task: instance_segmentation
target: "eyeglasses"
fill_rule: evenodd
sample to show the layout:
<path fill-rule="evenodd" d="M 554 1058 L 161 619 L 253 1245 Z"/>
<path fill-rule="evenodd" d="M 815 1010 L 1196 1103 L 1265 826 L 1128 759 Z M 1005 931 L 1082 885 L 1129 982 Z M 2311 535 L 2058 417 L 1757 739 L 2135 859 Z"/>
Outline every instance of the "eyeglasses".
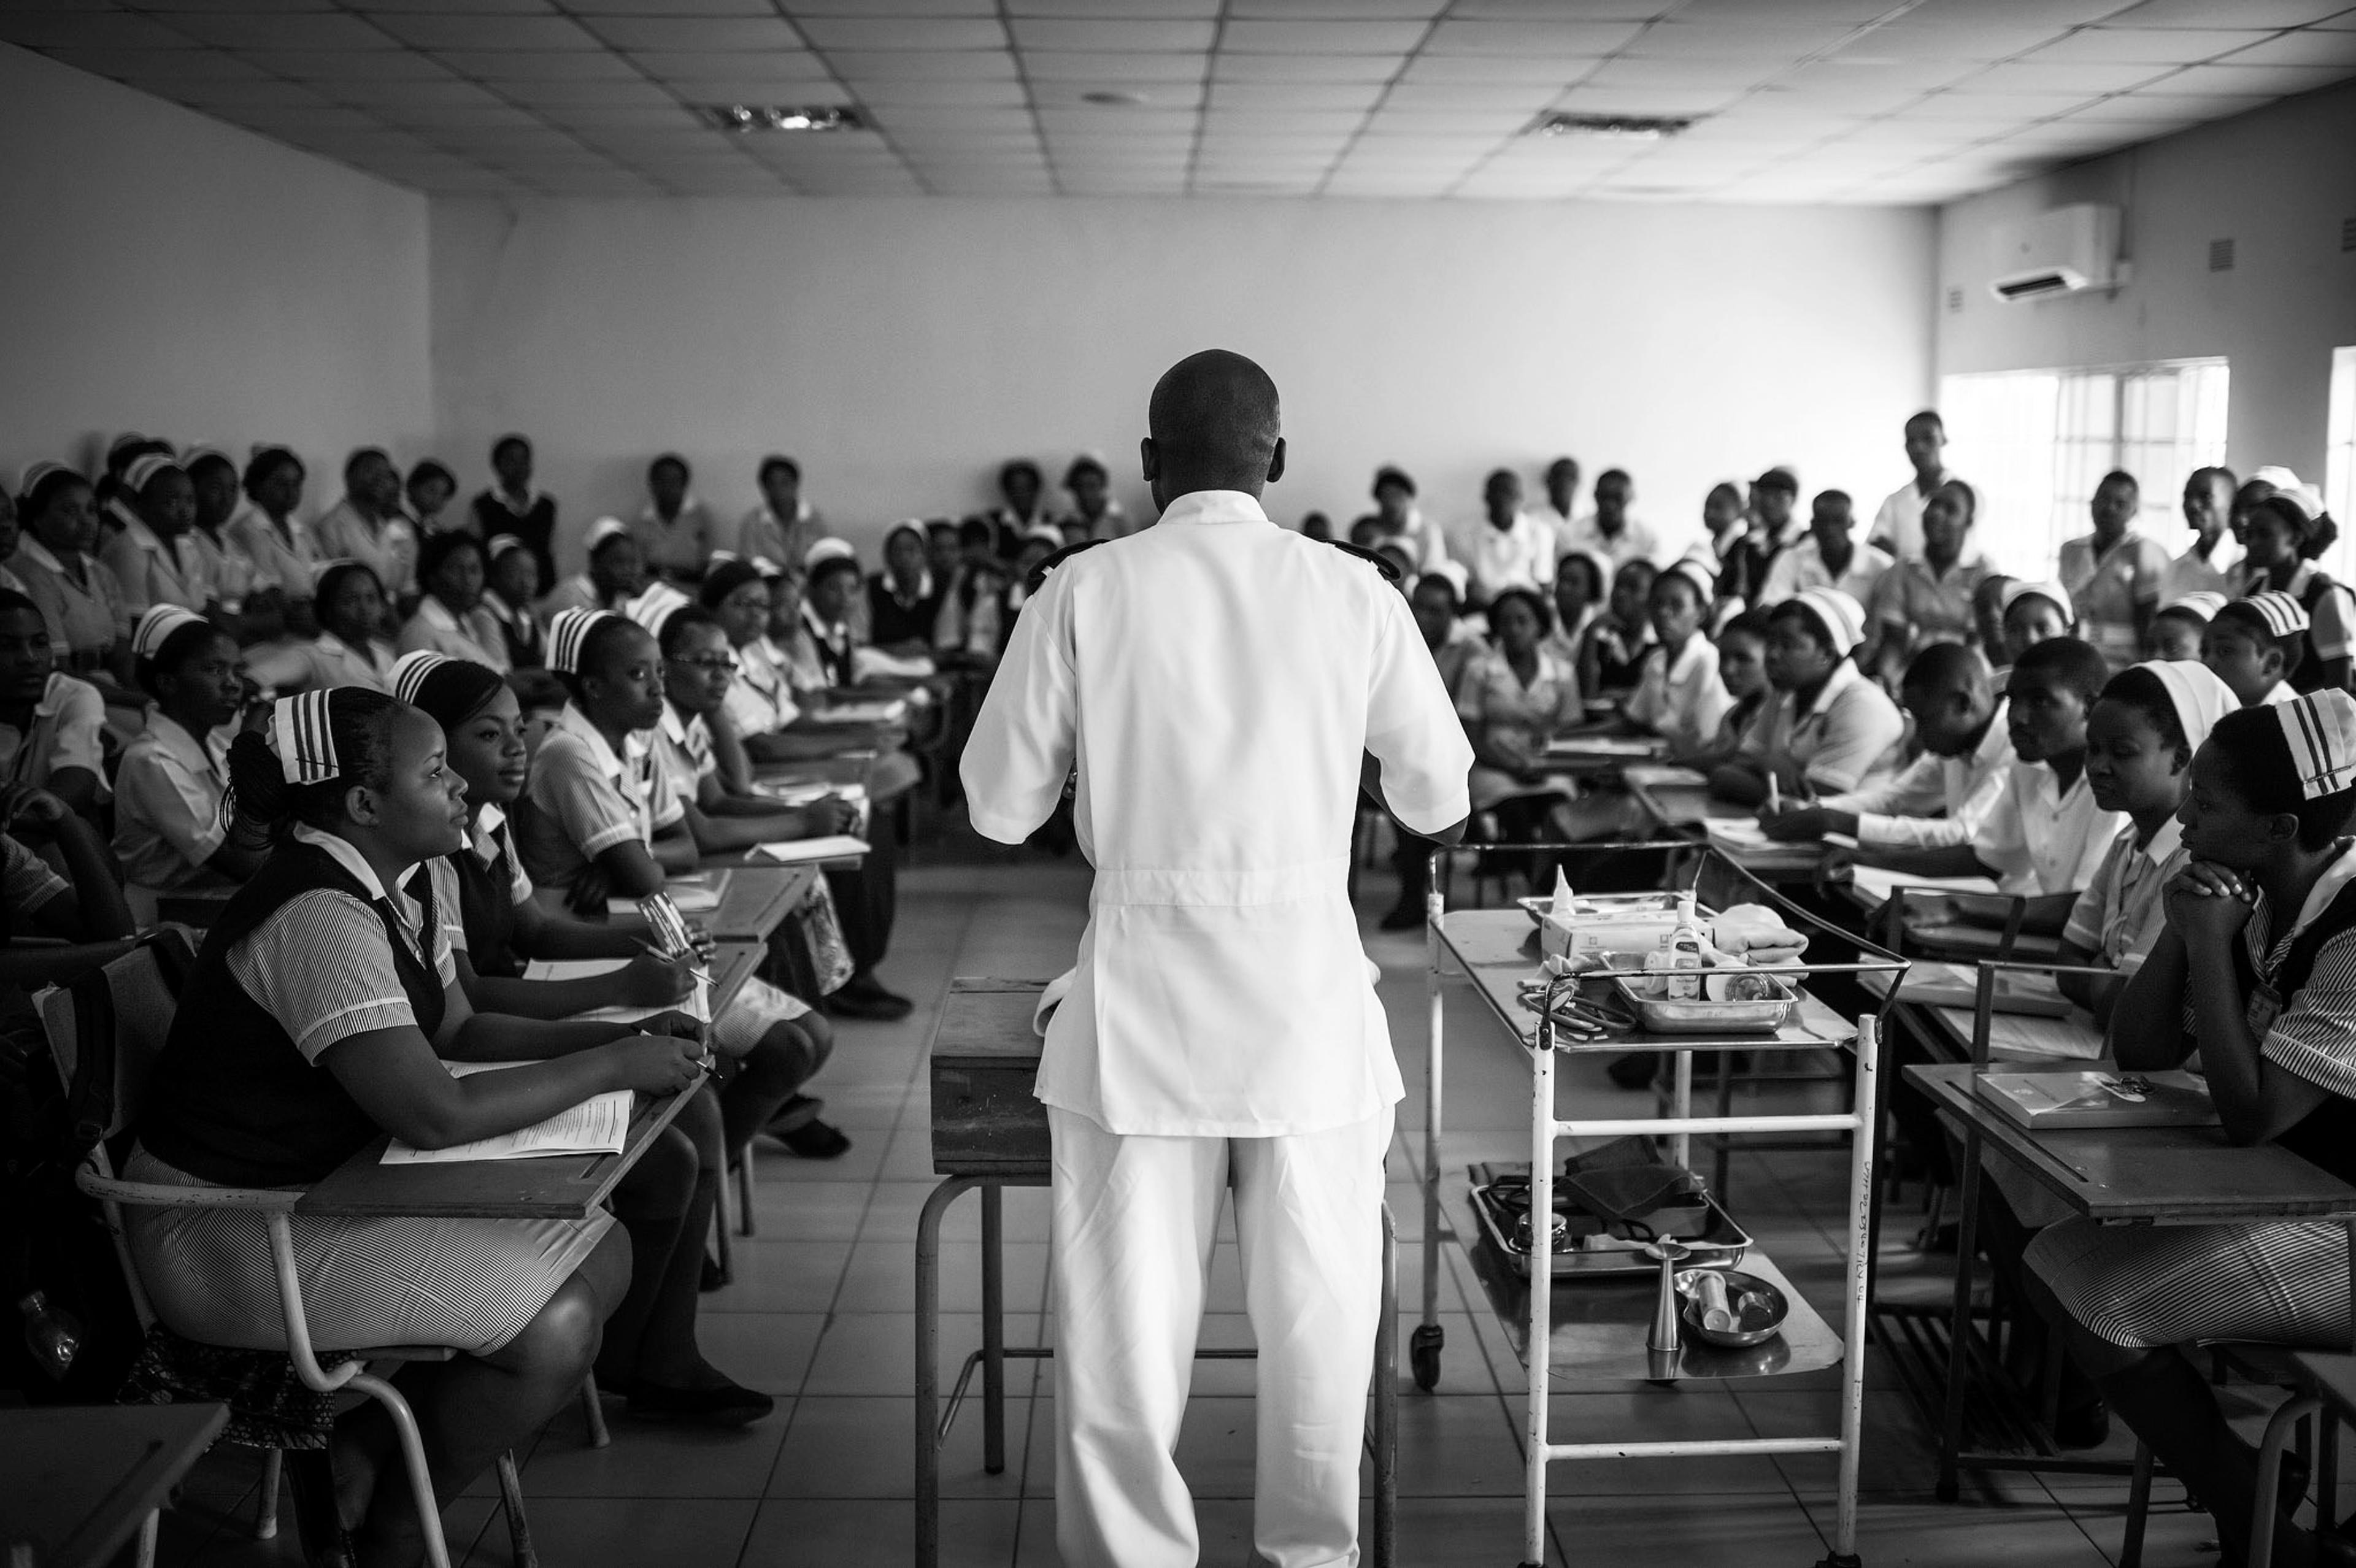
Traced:
<path fill-rule="evenodd" d="M 707 672 L 734 674 L 741 668 L 740 662 L 733 656 L 723 655 L 669 660 L 670 664 L 682 665 Z"/>

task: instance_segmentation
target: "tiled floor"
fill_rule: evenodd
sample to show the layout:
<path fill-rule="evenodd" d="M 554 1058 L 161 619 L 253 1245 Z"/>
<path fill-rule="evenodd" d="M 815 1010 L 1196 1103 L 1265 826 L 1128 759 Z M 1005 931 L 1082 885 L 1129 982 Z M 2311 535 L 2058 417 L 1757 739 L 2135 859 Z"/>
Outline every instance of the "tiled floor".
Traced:
<path fill-rule="evenodd" d="M 841 1162 L 810 1166 L 772 1148 L 760 1158 L 756 1238 L 738 1243 L 735 1284 L 705 1298 L 701 1340 L 717 1364 L 780 1397 L 776 1415 L 742 1434 L 700 1435 L 632 1423 L 613 1405 L 613 1445 L 588 1450 L 577 1411 L 556 1421 L 524 1459 L 531 1526 L 548 1568 L 661 1563 L 667 1568 L 902 1565 L 913 1557 L 912 1237 L 932 1182 L 924 1054 L 950 976 L 1049 976 L 1067 963 L 1083 920 L 1087 872 L 1075 860 L 1002 856 L 966 838 L 906 870 L 888 978 L 919 1001 L 916 1016 L 894 1027 L 848 1024 L 819 1087 L 856 1146 Z M 1549 1563 L 1663 1563 L 1683 1568 L 1804 1568 L 1825 1555 L 1835 1525 L 1833 1462 L 1809 1456 L 1624 1461 L 1554 1467 Z M 1439 1290 L 1447 1344 L 1439 1392 L 1401 1396 L 1399 1527 L 1403 1564 L 1509 1568 L 1520 1559 L 1520 1371 L 1452 1242 Z M 2117 1555 L 2125 1483 L 2106 1478 L 2005 1477 L 1945 1507 L 1932 1500 L 1928 1439 L 1909 1403 L 1879 1367 L 1869 1397 L 1860 1552 L 1866 1564 L 2095 1566 Z M 1002 1567 L 1053 1563 L 1053 1362 L 1012 1362 L 1003 1473 L 984 1473 L 979 1400 L 958 1415 L 944 1460 L 943 1563 Z M 1720 1384 L 1564 1383 L 1551 1408 L 1557 1437 L 1772 1435 L 1837 1430 L 1831 1377 L 1813 1375 Z M 1837 1301 L 1839 1156 L 1801 1152 L 1739 1155 L 1730 1182 L 1736 1210 L 1821 1309 Z M 1179 1456 L 1198 1497 L 1204 1563 L 1231 1568 L 1250 1563 L 1250 1366 L 1202 1362 Z M 1422 940 L 1373 930 L 1391 891 L 1381 873 L 1367 873 L 1361 900 L 1410 1093 L 1391 1160 L 1406 1320 L 1418 1301 L 1422 1211 L 1409 1154 L 1421 1150 Z M 1461 987 L 1451 993 L 1447 1171 L 1526 1151 L 1526 1072 L 1486 1031 Z M 292 1521 L 273 1544 L 251 1540 L 254 1464 L 227 1450 L 199 1470 L 166 1530 L 166 1563 L 293 1563 Z M 1048 1343 L 1044 1192 L 1006 1193 L 1009 1343 Z M 945 1375 L 980 1341 L 978 1207 L 969 1200 L 953 1211 L 943 1256 Z M 2212 1531 L 2162 1482 L 2146 1560 L 2157 1568 L 2213 1558 Z M 453 1551 L 477 1566 L 508 1563 L 507 1532 L 485 1497 L 451 1510 Z M 1248 1345 L 1232 1242 L 1218 1252 L 1205 1343 Z M 1565 1068 L 1581 1104 L 1637 1109 L 1587 1060 Z"/>

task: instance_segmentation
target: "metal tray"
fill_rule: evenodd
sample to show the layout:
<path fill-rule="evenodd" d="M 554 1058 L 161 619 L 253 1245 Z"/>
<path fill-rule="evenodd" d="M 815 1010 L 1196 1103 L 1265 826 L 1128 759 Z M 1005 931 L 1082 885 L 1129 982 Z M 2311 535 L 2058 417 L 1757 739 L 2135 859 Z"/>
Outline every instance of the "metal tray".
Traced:
<path fill-rule="evenodd" d="M 1675 913 L 1680 895 L 1675 892 L 1650 891 L 1627 893 L 1576 894 L 1581 901 L 1596 907 L 1601 913 Z M 1552 903 L 1551 894 L 1517 897 L 1515 901 L 1535 924 L 1543 924 Z M 1697 919 L 1712 920 L 1718 912 L 1704 905 L 1697 904 Z"/>
<path fill-rule="evenodd" d="M 1530 1271 L 1530 1255 L 1513 1242 L 1514 1215 L 1488 1197 L 1487 1184 L 1500 1175 L 1526 1174 L 1527 1165 L 1483 1163 L 1472 1167 L 1471 1205 L 1479 1234 L 1505 1265 L 1526 1278 Z M 1600 1276 L 1657 1275 L 1659 1262 L 1635 1247 L 1619 1245 L 1608 1248 L 1556 1250 L 1549 1258 L 1554 1279 Z M 1738 1263 L 1751 1245 L 1751 1239 L 1718 1202 L 1714 1195 L 1706 1192 L 1700 1195 L 1708 1211 L 1708 1220 L 1700 1234 L 1679 1238 L 1692 1250 L 1685 1263 L 1686 1267 L 1723 1267 Z"/>
<path fill-rule="evenodd" d="M 1798 997 L 1788 983 L 1771 975 L 1765 976 L 1784 992 L 1780 997 L 1734 1001 L 1660 999 L 1644 996 L 1630 981 L 1650 979 L 1647 976 L 1613 973 L 1609 979 L 1625 1005 L 1634 1013 L 1644 1032 L 1666 1035 L 1699 1035 L 1751 1032 L 1770 1034 L 1786 1025 L 1799 1007 Z M 1704 978 L 1725 970 L 1702 970 Z M 1765 975 L 1756 969 L 1742 972 Z"/>

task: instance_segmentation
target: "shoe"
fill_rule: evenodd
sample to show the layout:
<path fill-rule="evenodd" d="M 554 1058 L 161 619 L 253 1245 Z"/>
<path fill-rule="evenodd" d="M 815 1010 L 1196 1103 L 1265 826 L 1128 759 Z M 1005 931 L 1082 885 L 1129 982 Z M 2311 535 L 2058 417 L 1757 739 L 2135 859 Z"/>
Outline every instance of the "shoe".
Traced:
<path fill-rule="evenodd" d="M 870 971 L 857 975 L 826 999 L 828 1009 L 849 1017 L 881 1021 L 895 1021 L 909 1016 L 915 1005 L 910 999 L 891 991 L 881 984 Z"/>
<path fill-rule="evenodd" d="M 708 1251 L 702 1261 L 699 1281 L 699 1292 L 704 1294 L 712 1293 L 723 1288 L 727 1282 L 716 1259 Z"/>
<path fill-rule="evenodd" d="M 851 1139 L 838 1129 L 821 1121 L 813 1119 L 801 1126 L 780 1136 L 780 1140 L 789 1152 L 800 1157 L 814 1159 L 830 1159 L 839 1157 L 852 1147 Z"/>
<path fill-rule="evenodd" d="M 763 1130 L 771 1136 L 782 1138 L 816 1120 L 825 1108 L 825 1100 L 812 1096 L 795 1093 L 768 1121 Z"/>
<path fill-rule="evenodd" d="M 2107 1406 L 2098 1399 L 2087 1404 L 2058 1412 L 2052 1428 L 2052 1435 L 2057 1445 L 2063 1449 L 2088 1449 L 2101 1446 L 2109 1438 L 2111 1423 Z"/>
<path fill-rule="evenodd" d="M 715 1425 L 742 1426 L 769 1416 L 776 1405 L 772 1396 L 723 1380 L 715 1385 L 697 1388 L 671 1388 L 645 1381 L 636 1382 L 630 1390 L 627 1411 L 631 1416 L 647 1419 L 701 1421 Z"/>
<path fill-rule="evenodd" d="M 1650 1087 L 1655 1083 L 1661 1057 L 1655 1052 L 1632 1052 L 1613 1059 L 1607 1066 L 1607 1075 L 1615 1085 L 1624 1090 L 1634 1091 Z"/>
<path fill-rule="evenodd" d="M 1378 923 L 1379 929 L 1386 932 L 1399 932 L 1414 929 L 1426 924 L 1426 913 L 1420 902 L 1411 904 L 1404 901 L 1381 917 Z"/>

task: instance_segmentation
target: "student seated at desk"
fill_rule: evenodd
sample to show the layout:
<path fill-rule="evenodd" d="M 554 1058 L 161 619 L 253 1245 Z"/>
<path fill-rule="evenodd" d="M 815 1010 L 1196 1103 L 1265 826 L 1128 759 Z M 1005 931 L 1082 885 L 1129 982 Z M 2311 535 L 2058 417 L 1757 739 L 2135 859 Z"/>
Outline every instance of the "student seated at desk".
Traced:
<path fill-rule="evenodd" d="M 127 689 L 131 682 L 128 599 L 112 572 L 95 556 L 101 534 L 93 487 L 80 475 L 56 463 L 32 464 L 21 478 L 16 506 L 22 534 L 8 567 L 48 621 L 52 652 L 61 668 Z"/>
<path fill-rule="evenodd" d="M 158 894 L 227 889 L 249 879 L 262 863 L 262 853 L 252 845 L 231 841 L 223 806 L 229 785 L 226 750 L 217 732 L 239 717 L 247 695 L 237 647 L 227 635 L 189 609 L 160 604 L 143 616 L 134 641 L 136 677 L 154 700 L 145 730 L 127 746 L 116 777 L 114 852 L 123 864 L 132 904 L 144 924 L 155 922 Z"/>
<path fill-rule="evenodd" d="M 1554 625 L 1545 645 L 1575 671 L 1579 667 L 1587 631 L 1601 612 L 1612 574 L 1611 559 L 1597 549 L 1571 549 L 1558 559 L 1553 586 Z"/>
<path fill-rule="evenodd" d="M 858 809 L 841 796 L 828 795 L 804 806 L 787 805 L 752 792 L 749 782 L 732 788 L 720 756 L 737 746 L 723 702 L 736 668 L 726 636 L 713 618 L 680 599 L 671 607 L 639 601 L 632 613 L 657 634 L 665 662 L 666 710 L 653 736 L 655 755 L 701 853 L 744 851 L 763 843 L 845 834 L 866 837 L 871 844 L 855 869 L 825 869 L 810 912 L 815 929 L 840 928 L 840 944 L 820 940 L 816 946 L 842 955 L 841 971 L 824 989 L 827 1012 L 874 1021 L 897 1021 L 914 1009 L 912 1001 L 885 988 L 875 973 L 889 943 L 896 901 L 896 873 L 887 835 L 864 834 Z M 810 1019 L 803 1027 L 823 1029 L 821 1021 Z"/>
<path fill-rule="evenodd" d="M 31 598 L 0 589 L 0 782 L 41 787 L 61 799 L 74 811 L 88 815 L 107 794 L 103 774 L 104 699 L 96 688 L 55 667 L 46 620 Z"/>
<path fill-rule="evenodd" d="M 467 845 L 427 862 L 408 881 L 411 893 L 430 898 L 450 947 L 457 982 L 477 1011 L 559 1021 L 603 1007 L 675 1007 L 692 994 L 692 965 L 649 949 L 637 923 L 586 923 L 542 908 L 517 857 L 505 817 L 525 783 L 525 760 L 517 697 L 498 674 L 484 666 L 425 652 L 406 656 L 396 671 L 396 696 L 432 717 L 442 729 L 448 767 L 466 785 Z M 743 1424 L 769 1414 L 774 1401 L 716 1372 L 701 1356 L 695 1335 L 703 1249 L 726 1160 L 718 1093 L 707 1083 L 618 1184 L 612 1207 L 631 1237 L 631 1284 L 606 1328 L 595 1370 L 603 1391 L 629 1396 L 631 1413 Z M 525 979 L 524 960 L 539 958 L 627 958 L 627 966 L 607 975 L 564 980 Z"/>
<path fill-rule="evenodd" d="M 1576 674 L 1580 691 L 1597 699 L 1626 698 L 1636 688 L 1653 637 L 1648 601 L 1659 570 L 1650 561 L 1639 556 L 1621 562 L 1616 568 L 1604 610 L 1590 623 L 1581 638 Z"/>
<path fill-rule="evenodd" d="M 1546 601 L 1534 589 L 1506 588 L 1493 598 L 1488 615 L 1495 645 L 1469 664 L 1456 696 L 1456 709 L 1473 748 L 1469 790 L 1474 812 L 1494 812 L 1507 840 L 1560 836 L 1551 814 L 1569 797 L 1564 783 L 1544 772 L 1541 758 L 1549 739 L 1583 722 L 1580 689 L 1574 673 L 1541 645 L 1550 615 Z"/>
<path fill-rule="evenodd" d="M 2098 1025 L 2107 1024 L 2123 985 L 2144 962 L 2161 929 L 2161 890 L 2188 863 L 2177 816 L 2190 784 L 2192 760 L 2217 720 L 2238 706 L 2230 689 L 2198 661 L 2153 661 L 2132 667 L 2108 681 L 2088 719 L 2085 775 L 2097 806 L 2129 817 L 2069 913 L 2062 935 L 2060 963 L 2115 970 L 2114 980 L 2071 974 L 2056 976 L 2062 993 L 2091 1010 Z"/>
<path fill-rule="evenodd" d="M 1418 630 L 1440 675 L 1443 684 L 1452 701 L 1472 662 L 1486 649 L 1486 643 L 1462 620 L 1462 598 L 1453 576 L 1436 570 L 1418 577 L 1408 598 Z"/>
<path fill-rule="evenodd" d="M 2197 1051 L 2227 1138 L 2241 1146 L 2274 1141 L 2345 1181 L 2356 1176 L 2356 846 L 2348 837 L 2356 808 L 2356 699 L 2336 690 L 2224 715 L 2196 755 L 2181 827 L 2188 864 L 2164 888 L 2165 928 L 2115 1008 L 2107 1038 L 2123 1071 L 2175 1069 Z M 2208 1377 L 2184 1347 L 2215 1339 L 2345 1349 L 2351 1331 L 2347 1236 L 2339 1221 L 2104 1227 L 2074 1217 L 2045 1229 L 2027 1248 L 2033 1290 L 2110 1404 L 2212 1514 L 2227 1562 L 2243 1560 L 2258 1507 L 2254 1449 L 2226 1423 Z M 2278 1516 L 2273 1562 L 2286 1566 L 2356 1562 L 2356 1547 L 2332 1529 L 2310 1532 Z"/>
<path fill-rule="evenodd" d="M 537 609 L 545 623 L 567 609 L 577 608 L 614 610 L 644 589 L 648 573 L 641 544 L 626 522 L 607 516 L 592 523 L 584 539 L 588 570 L 561 582 L 538 603 Z"/>
<path fill-rule="evenodd" d="M 2008 669 L 2027 649 L 2040 642 L 2075 635 L 2075 608 L 2068 591 L 2059 582 L 2008 579 L 1998 596 L 2001 662 Z"/>
<path fill-rule="evenodd" d="M 2309 624 L 2302 630 L 2304 656 L 2286 677 L 2298 689 L 2348 688 L 2356 638 L 2356 596 L 2319 570 L 2313 562 L 2337 538 L 2339 529 L 2312 489 L 2302 485 L 2281 489 L 2251 504 L 2241 530 L 2245 548 L 2241 592 L 2249 597 L 2283 592 L 2298 605 Z"/>
<path fill-rule="evenodd" d="M 671 1094 L 701 1083 L 706 1050 L 699 1041 L 601 1024 L 538 1022 L 471 1010 L 436 916 L 401 892 L 402 879 L 420 861 L 465 848 L 463 786 L 445 768 L 441 731 L 428 718 L 382 694 L 349 688 L 280 699 L 263 733 L 241 733 L 230 759 L 241 840 L 268 859 L 207 934 L 150 1081 L 125 1178 L 153 1184 L 299 1189 L 321 1180 L 383 1134 L 436 1149 L 520 1129 L 608 1090 Z M 395 1377 L 416 1413 L 437 1505 L 447 1506 L 506 1449 L 526 1440 L 577 1392 L 628 1277 L 628 1245 L 603 1211 L 584 1221 L 290 1217 L 310 1336 L 320 1346 L 446 1345 L 457 1360 L 405 1366 Z M 284 1344 L 276 1278 L 261 1216 L 233 1210 L 132 1208 L 126 1238 L 159 1319 L 175 1333 L 206 1344 L 273 1350 Z M 337 1424 L 332 1454 L 359 1568 L 410 1568 L 422 1555 L 419 1518 L 384 1407 L 372 1401 Z M 453 1078 L 442 1054 L 505 1060 L 549 1057 L 512 1070 Z"/>
<path fill-rule="evenodd" d="M 119 870 L 106 845 L 92 827 L 55 795 L 30 784 L 0 785 L 0 819 L 8 829 L 0 838 L 0 984 L 35 985 L 61 983 L 57 963 L 65 951 L 54 944 L 92 944 L 131 937 L 136 925 L 117 881 Z M 61 878 L 36 849 L 44 843 L 53 848 L 67 874 Z M 48 939 L 38 945 L 15 946 L 23 936 Z"/>
<path fill-rule="evenodd" d="M 567 611 L 551 624 L 549 669 L 567 687 L 569 703 L 531 761 L 530 777 L 515 821 L 515 842 L 524 869 L 536 883 L 557 889 L 577 914 L 604 914 L 609 896 L 641 901 L 662 891 L 667 874 L 691 872 L 699 859 L 680 803 L 654 759 L 647 732 L 659 724 L 665 710 L 660 654 L 652 637 L 629 619 L 603 611 Z M 818 1101 L 795 1101 L 798 1091 L 823 1064 L 831 1047 L 831 1033 L 804 1027 L 809 1005 L 755 978 L 714 1022 L 712 1039 L 730 1079 L 721 1097 L 729 1149 L 741 1148 L 756 1134 L 767 1129 L 807 1157 L 831 1157 L 848 1149 L 851 1141 L 817 1117 Z"/>
<path fill-rule="evenodd" d="M 2096 649 L 2075 639 L 2057 638 L 2034 645 L 2016 663 L 2008 679 L 2006 720 L 2015 758 L 1997 800 L 1967 842 L 1933 848 L 1884 849 L 1858 859 L 1899 872 L 1934 877 L 1989 876 L 2007 892 L 2029 897 L 2023 930 L 2058 934 L 2126 817 L 2099 806 L 2084 774 L 2088 715 L 2106 682 L 2107 667 Z"/>
<path fill-rule="evenodd" d="M 1933 644 L 1915 655 L 1901 681 L 1901 700 L 1912 718 L 1922 755 L 1891 779 L 1762 818 L 1762 827 L 1775 839 L 1805 843 L 1835 832 L 1858 840 L 1858 861 L 1875 866 L 1879 851 L 1966 844 L 1994 807 L 2015 760 L 2003 701 L 1991 688 L 1987 666 L 1977 651 L 1963 644 Z"/>
<path fill-rule="evenodd" d="M 500 619 L 487 607 L 484 543 L 470 533 L 453 531 L 429 536 L 420 548 L 417 568 L 423 597 L 401 630 L 397 646 L 402 653 L 424 650 L 484 665 L 502 673 L 509 667 L 507 640 Z"/>
<path fill-rule="evenodd" d="M 494 535 L 483 548 L 487 579 L 481 595 L 481 607 L 498 626 L 509 668 L 537 669 L 544 660 L 545 628 L 533 603 L 539 564 L 528 545 L 515 534 Z"/>
<path fill-rule="evenodd" d="M 1708 750 L 1733 701 L 1719 676 L 1719 650 L 1704 633 L 1713 605 L 1714 578 L 1707 565 L 1689 557 L 1672 565 L 1655 579 L 1647 605 L 1655 644 L 1644 658 L 1638 682 L 1624 709 L 1623 723 L 1630 730 L 1658 735 L 1667 741 L 1670 758 L 1682 763 Z"/>
<path fill-rule="evenodd" d="M 280 691 L 327 689 L 348 685 L 380 692 L 390 692 L 390 671 L 398 654 L 381 635 L 388 607 L 383 588 L 372 569 L 358 560 L 336 560 L 318 574 L 314 611 L 321 632 L 306 642 L 256 646 L 248 654 L 248 672 L 262 685 Z"/>
<path fill-rule="evenodd" d="M 1852 658 L 1864 633 L 1864 614 L 1856 601 L 1837 589 L 1807 589 L 1769 613 L 1770 639 L 1766 654 L 1767 676 L 1778 696 L 1760 709 L 1733 759 L 1716 767 L 1710 777 L 1712 794 L 1740 805 L 1754 805 L 1770 800 L 1769 780 L 1775 782 L 1775 795 L 1804 802 L 1816 793 L 1854 790 L 1901 741 L 1904 721 L 1888 697 L 1858 670 Z"/>
<path fill-rule="evenodd" d="M 2297 600 L 2287 593 L 2269 592 L 2226 603 L 2213 613 L 2203 635 L 2202 660 L 2234 693 L 2244 708 L 2288 702 L 2297 694 L 2292 684 L 2307 656 L 2308 615 Z"/>
<path fill-rule="evenodd" d="M 2206 629 L 2216 613 L 2229 602 L 2223 593 L 2209 591 L 2195 591 L 2164 603 L 2153 617 L 2145 637 L 2145 657 L 2155 660 L 2202 660 Z"/>

